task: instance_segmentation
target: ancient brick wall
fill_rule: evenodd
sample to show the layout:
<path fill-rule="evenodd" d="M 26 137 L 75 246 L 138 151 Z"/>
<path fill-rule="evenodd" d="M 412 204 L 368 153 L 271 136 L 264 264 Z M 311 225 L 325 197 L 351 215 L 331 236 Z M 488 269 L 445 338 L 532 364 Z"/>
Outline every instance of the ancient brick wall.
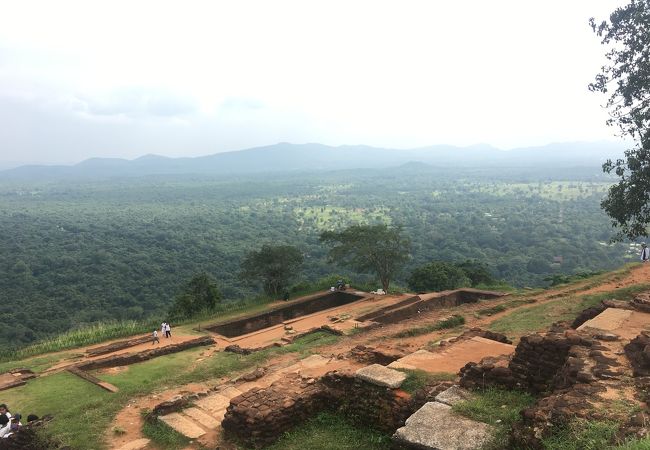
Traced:
<path fill-rule="evenodd" d="M 258 448 L 271 444 L 285 432 L 320 412 L 326 410 L 340 411 L 355 422 L 388 432 L 393 432 L 404 424 L 405 420 L 422 404 L 427 401 L 426 398 L 416 399 L 402 390 L 378 386 L 358 379 L 353 374 L 347 373 L 331 372 L 319 379 L 304 379 L 295 374 L 275 383 L 266 389 L 254 389 L 232 399 L 222 423 L 224 430 L 249 446 Z"/>
<path fill-rule="evenodd" d="M 549 332 L 545 335 L 534 334 L 522 337 L 511 359 L 505 357 L 487 358 L 479 363 L 471 362 L 461 369 L 461 386 L 468 388 L 479 388 L 491 386 L 502 386 L 510 389 L 519 388 L 535 394 L 573 385 L 577 381 L 584 381 L 585 374 L 583 370 L 584 360 L 589 354 L 587 349 L 593 345 L 593 340 L 573 330 L 558 331 Z"/>
<path fill-rule="evenodd" d="M 222 423 L 223 429 L 248 445 L 257 448 L 270 444 L 276 440 L 285 432 L 309 418 L 321 410 L 327 405 L 324 386 L 313 379 L 304 380 L 298 374 L 291 374 L 281 381 L 275 383 L 266 389 L 254 388 L 231 400 Z"/>
<path fill-rule="evenodd" d="M 333 372 L 323 376 L 320 382 L 326 389 L 326 395 L 330 402 L 340 411 L 357 422 L 387 432 L 393 432 L 398 428 L 404 425 L 405 420 L 415 411 L 414 402 L 409 394 L 399 389 L 393 389 L 372 384 L 359 379 L 350 374 Z"/>

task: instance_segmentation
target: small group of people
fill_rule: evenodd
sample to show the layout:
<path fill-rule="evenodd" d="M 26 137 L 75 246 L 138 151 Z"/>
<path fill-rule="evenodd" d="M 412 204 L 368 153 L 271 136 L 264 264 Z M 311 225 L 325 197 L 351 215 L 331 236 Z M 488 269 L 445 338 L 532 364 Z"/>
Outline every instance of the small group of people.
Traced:
<path fill-rule="evenodd" d="M 19 430 L 23 425 L 21 421 L 22 417 L 20 413 L 12 414 L 9 410 L 6 404 L 0 404 L 0 438 L 7 438 Z M 27 418 L 27 424 L 37 420 L 38 420 L 38 416 L 31 414 Z"/>
<path fill-rule="evenodd" d="M 165 321 L 161 323 L 161 327 L 160 334 L 164 336 L 166 338 L 171 338 L 171 327 L 169 323 Z M 155 345 L 156 343 L 160 343 L 159 337 L 158 330 L 154 330 L 153 333 L 152 345 Z"/>

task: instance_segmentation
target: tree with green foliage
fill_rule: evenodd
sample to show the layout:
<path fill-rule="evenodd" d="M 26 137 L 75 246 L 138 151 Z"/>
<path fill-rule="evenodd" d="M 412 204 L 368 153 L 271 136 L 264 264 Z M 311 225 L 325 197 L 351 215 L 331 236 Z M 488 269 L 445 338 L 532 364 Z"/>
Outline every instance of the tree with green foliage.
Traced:
<path fill-rule="evenodd" d="M 276 297 L 283 294 L 288 290 L 290 282 L 296 275 L 300 269 L 303 262 L 303 256 L 299 249 L 290 245 L 263 245 L 259 251 L 252 251 L 247 254 L 241 265 L 241 277 L 248 280 L 261 281 L 263 286 L 263 290 L 267 295 Z"/>
<path fill-rule="evenodd" d="M 194 276 L 186 285 L 183 292 L 176 297 L 170 312 L 174 317 L 190 317 L 201 312 L 214 310 L 221 299 L 221 294 L 214 280 L 207 273 L 202 273 Z"/>
<path fill-rule="evenodd" d="M 408 286 L 416 292 L 439 291 L 455 289 L 462 287 L 466 287 L 471 285 L 471 280 L 462 269 L 455 264 L 441 261 L 433 261 L 426 265 L 415 269 L 408 280 Z"/>
<path fill-rule="evenodd" d="M 329 252 L 330 260 L 335 261 L 361 272 L 372 272 L 376 273 L 382 285 L 384 291 L 388 292 L 391 280 L 398 274 L 410 256 L 410 240 L 402 234 L 402 227 L 390 227 L 384 224 L 375 225 L 353 225 L 341 231 L 326 231 L 320 234 L 320 240 L 333 246 Z"/>
<path fill-rule="evenodd" d="M 606 54 L 608 62 L 589 86 L 590 90 L 610 95 L 606 104 L 609 111 L 608 125 L 617 126 L 623 136 L 631 137 L 636 143 L 634 148 L 626 150 L 624 157 L 615 161 L 609 160 L 602 167 L 606 173 L 614 172 L 619 179 L 618 183 L 611 187 L 606 198 L 602 201 L 601 206 L 613 220 L 613 225 L 619 229 L 618 239 L 626 236 L 631 239 L 648 235 L 647 227 L 650 222 L 650 66 L 648 60 L 648 50 L 650 46 L 650 2 L 646 0 L 631 0 L 629 4 L 618 8 L 610 15 L 609 21 L 603 21 L 599 24 L 592 18 L 590 22 L 592 29 L 601 39 L 601 43 L 609 48 Z"/>
<path fill-rule="evenodd" d="M 467 260 L 463 262 L 455 265 L 461 269 L 470 280 L 472 287 L 479 285 L 488 285 L 493 284 L 497 281 L 491 272 L 485 264 L 475 260 Z"/>

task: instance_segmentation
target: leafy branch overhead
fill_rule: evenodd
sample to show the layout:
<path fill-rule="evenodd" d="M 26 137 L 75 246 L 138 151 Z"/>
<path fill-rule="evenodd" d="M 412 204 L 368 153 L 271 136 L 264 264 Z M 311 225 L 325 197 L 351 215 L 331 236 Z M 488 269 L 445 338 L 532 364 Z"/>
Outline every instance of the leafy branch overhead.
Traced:
<path fill-rule="evenodd" d="M 589 85 L 589 90 L 609 95 L 606 105 L 610 115 L 607 123 L 620 129 L 622 135 L 632 138 L 635 142 L 635 147 L 626 151 L 624 157 L 615 161 L 609 160 L 602 167 L 606 173 L 615 173 L 619 179 L 618 183 L 611 187 L 606 198 L 602 201 L 601 206 L 613 220 L 613 224 L 620 229 L 619 239 L 626 235 L 630 239 L 648 235 L 647 226 L 650 221 L 650 72 L 650 2 L 646 0 L 632 0 L 627 5 L 616 9 L 610 16 L 609 21 L 603 21 L 598 24 L 593 17 L 590 21 L 592 29 L 601 39 L 601 43 L 609 48 L 605 55 L 608 63 L 602 67 L 594 82 Z"/>
<path fill-rule="evenodd" d="M 402 227 L 389 227 L 383 223 L 376 225 L 353 225 L 341 231 L 328 231 L 321 233 L 320 240 L 333 246 L 329 252 L 330 260 L 350 267 L 359 272 L 372 272 L 377 274 L 384 290 L 387 291 L 391 281 L 401 270 L 410 257 L 410 240 L 402 234 Z"/>

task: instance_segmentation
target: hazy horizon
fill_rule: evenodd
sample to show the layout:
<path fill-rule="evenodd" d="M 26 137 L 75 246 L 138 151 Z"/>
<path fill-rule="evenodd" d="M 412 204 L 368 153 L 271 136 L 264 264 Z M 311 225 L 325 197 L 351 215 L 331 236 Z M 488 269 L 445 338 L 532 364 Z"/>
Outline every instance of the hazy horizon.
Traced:
<path fill-rule="evenodd" d="M 92 157 L 136 158 L 148 154 L 174 157 L 206 155 L 284 142 L 353 145 L 406 149 L 442 144 L 463 147 L 485 143 L 500 149 L 540 146 L 555 142 L 616 140 L 615 130 L 605 125 L 604 99 L 586 88 L 604 62 L 604 49 L 588 25 L 589 17 L 606 18 L 620 2 L 578 0 L 569 4 L 556 0 L 539 5 L 527 5 L 511 0 L 492 4 L 476 0 L 461 4 L 419 1 L 399 4 L 381 1 L 337 2 L 258 1 L 232 4 L 132 2 L 91 3 L 79 1 L 5 3 L 0 10 L 0 169 L 25 164 L 73 164 Z"/>

